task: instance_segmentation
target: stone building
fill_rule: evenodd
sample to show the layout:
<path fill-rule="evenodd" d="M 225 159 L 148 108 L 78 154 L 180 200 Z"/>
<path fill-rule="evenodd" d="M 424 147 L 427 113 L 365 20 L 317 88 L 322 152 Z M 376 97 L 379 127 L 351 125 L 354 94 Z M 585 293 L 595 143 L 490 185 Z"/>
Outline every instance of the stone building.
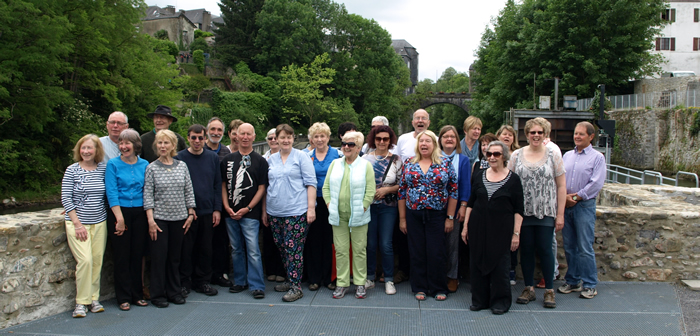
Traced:
<path fill-rule="evenodd" d="M 164 9 L 157 6 L 149 6 L 146 12 L 146 16 L 141 19 L 142 32 L 152 36 L 157 32 L 161 30 L 167 30 L 169 39 L 179 45 L 181 43 L 185 47 L 194 41 L 194 30 L 199 29 L 197 25 L 188 18 L 185 10 L 176 11 L 175 6 L 166 6 Z"/>
<path fill-rule="evenodd" d="M 668 23 L 661 29 L 661 35 L 656 38 L 654 50 L 651 52 L 663 55 L 668 62 L 662 65 L 663 72 L 678 71 L 694 71 L 696 75 L 700 75 L 700 1 L 686 0 L 666 0 L 669 6 L 661 15 Z"/>
<path fill-rule="evenodd" d="M 418 53 L 414 47 L 404 39 L 400 39 L 396 40 L 392 40 L 392 46 L 397 54 L 400 55 L 407 66 L 410 70 L 411 87 L 407 89 L 407 94 L 415 93 L 416 86 L 418 85 Z"/>

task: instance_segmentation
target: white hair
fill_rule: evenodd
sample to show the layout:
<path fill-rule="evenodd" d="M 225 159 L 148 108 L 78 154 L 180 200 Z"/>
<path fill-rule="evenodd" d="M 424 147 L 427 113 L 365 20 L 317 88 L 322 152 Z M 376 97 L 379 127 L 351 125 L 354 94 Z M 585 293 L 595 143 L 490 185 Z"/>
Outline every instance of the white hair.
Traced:
<path fill-rule="evenodd" d="M 389 126 L 389 122 L 387 118 L 383 116 L 377 116 L 372 119 L 371 123 L 377 122 L 381 122 L 383 125 L 388 126 Z"/>
<path fill-rule="evenodd" d="M 126 123 L 128 124 L 128 116 L 124 113 L 120 111 L 115 111 L 111 113 L 108 118 L 112 116 L 113 115 L 120 115 L 124 117 Z"/>

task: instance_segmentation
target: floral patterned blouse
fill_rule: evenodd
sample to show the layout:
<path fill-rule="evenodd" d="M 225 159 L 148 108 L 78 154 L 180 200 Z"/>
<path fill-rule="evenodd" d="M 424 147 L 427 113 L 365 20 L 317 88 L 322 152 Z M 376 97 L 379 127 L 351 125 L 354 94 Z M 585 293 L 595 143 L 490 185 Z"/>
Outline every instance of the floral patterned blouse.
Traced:
<path fill-rule="evenodd" d="M 442 210 L 446 207 L 449 198 L 458 199 L 458 191 L 457 176 L 450 159 L 443 159 L 441 164 L 432 163 L 425 175 L 421 169 L 419 163 L 412 163 L 409 159 L 404 162 L 403 169 L 398 191 L 399 199 L 406 199 L 406 206 L 412 210 L 421 210 L 425 209 Z"/>

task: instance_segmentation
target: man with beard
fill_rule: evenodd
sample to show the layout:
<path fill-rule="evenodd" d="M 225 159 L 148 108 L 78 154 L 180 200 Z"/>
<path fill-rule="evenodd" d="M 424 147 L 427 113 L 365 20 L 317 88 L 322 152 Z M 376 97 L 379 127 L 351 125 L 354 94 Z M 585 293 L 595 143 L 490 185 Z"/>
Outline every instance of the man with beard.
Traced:
<path fill-rule="evenodd" d="M 218 156 L 220 161 L 227 155 L 231 153 L 229 147 L 225 146 L 220 143 L 223 137 L 225 131 L 225 127 L 223 121 L 217 117 L 213 117 L 208 121 L 207 128 L 207 139 L 205 149 L 211 150 L 215 152 Z"/>

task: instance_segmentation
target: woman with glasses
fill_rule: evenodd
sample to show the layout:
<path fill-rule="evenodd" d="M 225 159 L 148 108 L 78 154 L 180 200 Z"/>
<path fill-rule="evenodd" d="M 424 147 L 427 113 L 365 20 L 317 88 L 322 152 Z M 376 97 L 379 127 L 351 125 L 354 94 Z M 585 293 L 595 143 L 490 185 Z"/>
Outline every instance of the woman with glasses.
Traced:
<path fill-rule="evenodd" d="M 329 222 L 332 226 L 333 237 L 336 253 L 336 264 L 337 280 L 333 298 L 338 299 L 343 298 L 350 284 L 350 244 L 352 244 L 352 254 L 353 282 L 356 287 L 355 297 L 363 300 L 366 296 L 367 265 L 366 252 L 368 223 L 372 220 L 369 209 L 375 194 L 374 171 L 371 164 L 359 156 L 364 137 L 360 132 L 350 131 L 345 133 L 342 139 L 341 148 L 344 156 L 333 161 L 328 170 L 328 174 L 323 186 L 323 197 L 329 213 Z"/>
<path fill-rule="evenodd" d="M 304 253 L 306 271 L 310 291 L 316 291 L 322 286 L 326 286 L 333 291 L 336 287 L 331 281 L 333 257 L 333 232 L 328 220 L 328 209 L 323 198 L 323 187 L 329 167 L 334 160 L 343 156 L 340 150 L 332 148 L 328 143 L 330 139 L 331 132 L 329 127 L 326 123 L 316 122 L 308 130 L 309 136 L 314 148 L 308 152 L 314 167 L 317 181 L 316 204 L 317 221 L 309 228 Z"/>
<path fill-rule="evenodd" d="M 274 128 L 269 130 L 266 137 L 266 141 L 268 145 L 269 149 L 265 153 L 263 156 L 266 160 L 273 154 L 277 153 L 279 150 L 279 145 L 276 139 L 276 135 L 275 134 L 276 130 Z"/>
<path fill-rule="evenodd" d="M 441 159 L 437 138 L 432 131 L 426 130 L 416 136 L 415 156 L 405 161 L 399 187 L 399 200 L 398 205 L 400 230 L 407 235 L 410 252 L 411 266 L 410 283 L 417 300 L 424 301 L 427 295 L 433 295 L 437 301 L 447 300 L 446 260 L 447 262 L 446 233 L 452 232 L 454 225 L 454 214 L 456 210 L 458 195 L 458 183 L 456 173 L 450 161 Z"/>
<path fill-rule="evenodd" d="M 543 274 L 545 281 L 544 308 L 556 308 L 555 295 L 553 290 L 554 258 L 552 248 L 553 230 L 560 231 L 563 227 L 566 196 L 565 173 L 562 157 L 558 152 L 550 150 L 544 143 L 545 138 L 550 130 L 550 124 L 544 118 L 538 117 L 526 122 L 524 130 L 527 136 L 529 145 L 513 152 L 512 157 L 508 164 L 508 169 L 514 172 L 521 178 L 524 195 L 524 205 L 523 220 L 520 238 L 521 258 L 521 266 L 526 287 L 522 293 L 517 299 L 515 303 L 526 304 L 536 299 L 534 288 L 535 251 L 539 255 Z"/>
<path fill-rule="evenodd" d="M 457 212 L 453 213 L 455 217 L 455 228 L 446 236 L 447 250 L 447 266 L 448 290 L 451 292 L 456 292 L 459 284 L 458 279 L 459 253 L 459 235 L 461 231 L 459 224 L 463 221 L 466 211 L 467 202 L 469 198 L 471 189 L 471 166 L 469 158 L 465 155 L 461 154 L 461 149 L 457 130 L 454 126 L 448 125 L 441 128 L 439 135 L 439 144 L 442 158 L 451 162 L 457 176 L 458 184 L 458 198 L 459 206 Z"/>
<path fill-rule="evenodd" d="M 481 171 L 489 168 L 488 160 L 485 155 L 486 149 L 490 142 L 498 140 L 494 134 L 490 133 L 486 133 L 479 138 L 480 148 L 479 155 L 479 159 L 473 163 L 472 170 L 472 183 L 476 175 Z"/>
<path fill-rule="evenodd" d="M 378 125 L 373 127 L 368 136 L 368 153 L 362 156 L 373 166 L 376 189 L 374 199 L 370 208 L 371 220 L 368 226 L 367 249 L 367 274 L 366 290 L 374 287 L 377 268 L 377 260 L 376 256 L 378 246 L 380 254 L 385 283 L 385 294 L 392 295 L 397 292 L 393 281 L 394 271 L 393 234 L 398 214 L 398 201 L 397 194 L 403 163 L 398 156 L 389 151 L 395 147 L 397 138 L 390 126 Z"/>
<path fill-rule="evenodd" d="M 313 165 L 307 154 L 293 148 L 294 138 L 294 129 L 285 123 L 276 127 L 276 137 L 280 147 L 279 153 L 272 154 L 268 160 L 268 186 L 265 201 L 263 205 L 263 225 L 271 227 L 275 243 L 278 248 L 286 270 L 287 282 L 275 286 L 275 291 L 287 293 L 281 299 L 286 302 L 293 302 L 303 297 L 301 282 L 304 261 L 303 254 L 308 228 L 316 219 L 316 188 L 317 182 Z"/>
<path fill-rule="evenodd" d="M 271 229 L 269 226 L 263 225 L 262 229 L 263 233 L 263 256 L 264 268 L 267 274 L 267 280 L 270 281 L 282 282 L 285 280 L 286 272 L 284 265 L 281 259 L 279 251 L 275 245 Z M 263 156 L 267 161 L 272 154 L 279 152 L 279 145 L 276 138 L 276 129 L 274 128 L 268 131 L 266 139 L 269 149 Z M 263 218 L 268 215 L 263 214 Z"/>
<path fill-rule="evenodd" d="M 510 156 L 508 148 L 503 142 L 493 141 L 486 145 L 484 158 L 489 162 L 489 168 L 479 171 L 474 180 L 472 191 L 466 210 L 465 224 L 461 234 L 463 241 L 468 244 L 470 251 L 470 271 L 472 300 L 470 310 L 475 311 L 490 308 L 493 314 L 499 315 L 508 311 L 512 302 L 512 296 L 508 276 L 510 265 L 510 252 L 518 249 L 523 209 L 523 196 L 520 178 L 506 167 Z"/>

